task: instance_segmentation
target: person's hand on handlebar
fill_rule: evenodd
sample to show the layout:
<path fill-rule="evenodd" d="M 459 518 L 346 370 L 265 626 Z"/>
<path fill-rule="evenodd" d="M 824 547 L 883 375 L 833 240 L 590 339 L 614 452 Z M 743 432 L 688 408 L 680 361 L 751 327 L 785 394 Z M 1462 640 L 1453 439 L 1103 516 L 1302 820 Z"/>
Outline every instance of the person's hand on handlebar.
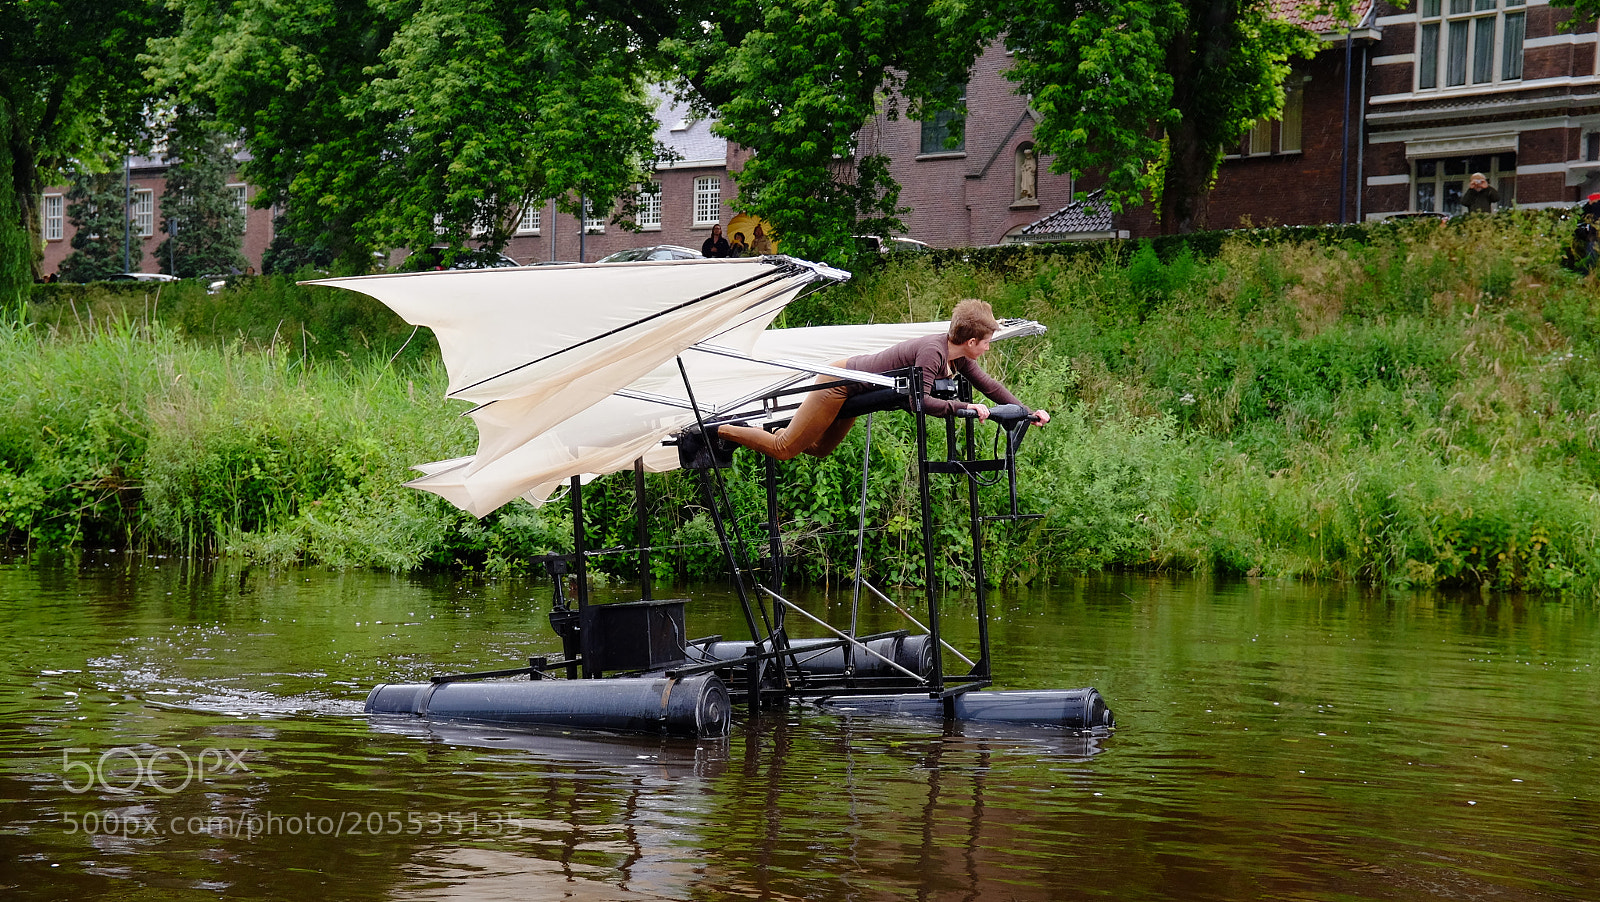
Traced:
<path fill-rule="evenodd" d="M 1050 421 L 1050 417 L 1047 411 L 1043 409 L 1038 409 L 1033 412 L 1032 421 L 1035 426 L 1044 426 Z"/>
<path fill-rule="evenodd" d="M 990 411 L 988 407 L 982 404 L 973 403 L 969 409 L 979 422 L 983 422 L 987 421 L 990 415 Z"/>

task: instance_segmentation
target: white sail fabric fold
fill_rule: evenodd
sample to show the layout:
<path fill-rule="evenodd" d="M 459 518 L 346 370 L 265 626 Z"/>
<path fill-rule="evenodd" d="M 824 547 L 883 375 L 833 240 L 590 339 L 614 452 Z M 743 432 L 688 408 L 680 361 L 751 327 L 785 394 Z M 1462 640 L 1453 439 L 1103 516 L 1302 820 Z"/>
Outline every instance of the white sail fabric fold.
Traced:
<path fill-rule="evenodd" d="M 469 412 L 478 427 L 479 445 L 474 455 L 417 466 L 424 475 L 406 485 L 437 494 L 480 518 L 520 496 L 538 504 L 575 476 L 585 481 L 643 463 L 649 471 L 676 469 L 677 450 L 660 442 L 695 420 L 689 390 L 703 415 L 758 408 L 755 398 L 813 379 L 806 366 L 824 365 L 948 328 L 948 323 L 838 326 L 767 330 L 773 319 L 806 288 L 819 281 L 848 279 L 848 273 L 790 258 L 766 257 L 432 272 L 318 280 L 311 283 L 351 289 L 379 299 L 411 323 L 434 329 L 449 377 L 449 396 L 477 403 Z"/>
<path fill-rule="evenodd" d="M 677 450 L 660 442 L 696 420 L 675 359 L 627 387 L 626 392 L 608 397 L 544 433 L 474 467 L 451 461 L 417 468 L 426 475 L 407 484 L 437 494 L 479 517 L 520 496 L 538 504 L 576 475 L 589 478 L 631 468 L 640 457 L 648 471 L 659 472 L 678 468 Z M 750 356 L 823 364 L 882 349 L 909 338 L 948 331 L 947 322 L 888 325 L 835 326 L 769 330 L 760 334 Z M 680 356 L 703 416 L 745 407 L 738 403 L 793 384 L 811 382 L 812 374 L 773 364 L 698 352 L 691 347 Z M 496 444 L 495 426 L 478 419 L 481 440 Z"/>

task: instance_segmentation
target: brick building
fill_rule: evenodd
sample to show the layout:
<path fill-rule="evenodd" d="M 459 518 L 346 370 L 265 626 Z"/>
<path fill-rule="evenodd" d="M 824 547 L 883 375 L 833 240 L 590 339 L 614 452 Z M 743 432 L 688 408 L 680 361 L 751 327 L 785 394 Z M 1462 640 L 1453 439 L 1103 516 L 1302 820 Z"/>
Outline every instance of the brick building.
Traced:
<path fill-rule="evenodd" d="M 965 91 L 966 123 L 960 142 L 947 142 L 946 116 L 925 122 L 880 115 L 864 128 L 857 144 L 862 155 L 880 154 L 890 158 L 890 174 L 901 186 L 900 203 L 912 210 L 903 218 L 908 236 L 937 247 L 976 246 L 1000 243 L 1010 234 L 1071 202 L 1074 188 L 1070 177 L 1050 172 L 1051 158 L 1034 152 L 1033 129 L 1038 117 L 1002 74 L 1010 55 L 996 43 L 978 59 Z"/>
<path fill-rule="evenodd" d="M 1455 213 L 1469 173 L 1483 171 L 1500 192 L 1501 204 L 1530 208 L 1569 206 L 1600 188 L 1600 74 L 1594 25 L 1562 30 L 1571 15 L 1540 0 L 1419 0 L 1410 11 L 1376 0 L 1359 0 L 1355 28 L 1338 28 L 1325 19 L 1306 21 L 1324 40 L 1324 51 L 1293 69 L 1281 118 L 1257 125 L 1223 160 L 1209 201 L 1208 224 L 1213 228 L 1374 220 L 1405 213 Z M 925 122 L 879 115 L 857 137 L 861 154 L 884 154 L 901 189 L 908 236 L 938 247 L 1152 235 L 1159 230 L 1151 209 L 1138 207 L 1113 216 L 1093 202 L 1074 202 L 1074 190 L 1092 193 L 1101 186 L 1092 172 L 1075 184 L 1033 148 L 1034 112 L 1001 74 L 1009 55 L 998 43 L 981 55 L 965 88 L 966 126 L 960 139 L 952 138 L 944 115 Z M 698 249 L 714 223 L 722 222 L 730 235 L 744 223 L 729 220 L 728 203 L 737 193 L 731 177 L 749 153 L 711 134 L 710 123 L 665 99 L 659 108 L 657 138 L 677 155 L 654 174 L 659 190 L 641 193 L 638 234 L 621 229 L 599 214 L 582 223 L 550 204 L 525 212 L 505 252 L 523 263 L 595 260 L 616 250 L 661 243 Z M 145 271 L 155 271 L 165 167 L 158 160 L 130 159 L 131 214 L 138 224 Z M 70 251 L 64 188 L 51 188 L 43 195 L 44 271 L 52 273 Z M 245 255 L 256 267 L 271 238 L 272 211 L 248 209 Z M 1300 0 L 1277 0 L 1282 15 L 1293 16 Z M 252 189 L 239 181 L 233 186 L 242 205 Z"/>
<path fill-rule="evenodd" d="M 1285 108 L 1278 119 L 1259 123 L 1223 157 L 1208 203 L 1207 226 L 1212 228 L 1333 223 L 1358 220 L 1362 204 L 1360 147 L 1362 75 L 1378 32 L 1372 26 L 1372 0 L 1362 0 L 1354 10 L 1360 24 L 1350 30 L 1336 29 L 1330 18 L 1320 17 L 1304 23 L 1323 38 L 1323 50 L 1311 59 L 1296 62 L 1285 85 Z M 1118 218 L 1118 225 L 1137 236 L 1156 235 L 1160 229 L 1152 208 L 1131 209 Z M 1293 0 L 1277 0 L 1281 15 L 1291 15 Z"/>
<path fill-rule="evenodd" d="M 698 250 L 714 224 L 722 223 L 731 233 L 743 220 L 730 221 L 727 201 L 737 193 L 729 173 L 741 166 L 748 153 L 711 134 L 709 120 L 691 118 L 686 108 L 664 100 L 658 112 L 657 140 L 675 152 L 675 160 L 660 167 L 653 180 L 660 190 L 641 192 L 637 219 L 643 230 L 635 234 L 611 224 L 609 213 L 593 216 L 585 222 L 557 210 L 553 201 L 524 212 L 504 252 L 519 262 L 571 261 L 590 262 L 617 250 L 656 244 L 676 244 Z M 147 272 L 161 271 L 154 252 L 162 241 L 160 201 L 165 187 L 166 164 L 158 158 L 129 158 L 129 206 L 143 257 L 136 269 Z M 72 250 L 69 243 L 75 229 L 67 216 L 66 187 L 51 187 L 44 192 L 42 210 L 44 248 L 43 273 L 54 273 Z M 259 271 L 262 255 L 271 242 L 274 211 L 244 206 L 247 222 L 243 251 L 249 263 Z M 242 206 L 254 195 L 254 188 L 239 180 L 230 184 Z M 393 255 L 394 263 L 404 260 L 404 250 Z"/>
<path fill-rule="evenodd" d="M 656 189 L 640 191 L 636 221 L 643 231 L 634 233 L 611 224 L 609 213 L 593 215 L 581 226 L 576 217 L 557 211 L 554 202 L 546 202 L 539 211 L 525 211 L 519 227 L 504 251 L 523 264 L 550 261 L 592 262 L 618 250 L 658 244 L 678 245 L 698 251 L 715 224 L 722 224 L 732 236 L 727 202 L 738 194 L 729 173 L 740 167 L 748 153 L 711 133 L 710 120 L 694 118 L 684 106 L 663 97 L 657 112 L 656 141 L 671 150 L 677 159 L 659 167 L 653 179 Z"/>
<path fill-rule="evenodd" d="M 1571 12 L 1550 7 L 1547 0 L 1419 0 L 1412 10 L 1366 0 L 1356 6 L 1358 24 L 1346 31 L 1324 18 L 1306 23 L 1324 39 L 1324 51 L 1297 66 L 1286 87 L 1286 107 L 1280 120 L 1260 124 L 1223 159 L 1209 202 L 1208 225 L 1213 228 L 1377 220 L 1408 213 L 1456 214 L 1470 173 L 1483 172 L 1500 193 L 1500 205 L 1527 208 L 1567 207 L 1600 188 L 1600 72 L 1597 68 L 1595 25 L 1563 30 Z M 1159 230 L 1151 209 L 1142 207 L 1114 217 L 1116 229 L 1139 237 Z M 1296 0 L 1278 0 L 1283 15 L 1293 15 Z M 1091 173 L 1079 189 L 1098 187 Z M 1080 235 L 1056 233 L 1049 240 L 1067 240 Z"/>
<path fill-rule="evenodd" d="M 1571 205 L 1600 186 L 1600 78 L 1596 77 L 1596 33 L 1593 25 L 1563 31 L 1571 12 L 1550 7 L 1545 0 L 1419 0 L 1411 11 L 1381 4 L 1375 21 L 1382 34 L 1372 51 L 1366 119 L 1364 216 L 1375 219 L 1398 212 L 1456 212 L 1467 175 L 1482 170 L 1498 189 L 1503 203 L 1534 208 Z"/>
<path fill-rule="evenodd" d="M 161 228 L 160 199 L 165 189 L 167 168 L 163 160 L 146 157 L 130 157 L 126 162 L 125 179 L 130 219 L 134 224 L 134 239 L 141 254 L 141 262 L 134 267 L 135 271 L 158 272 L 162 268 L 156 257 L 156 250 L 167 237 Z M 67 186 L 54 186 L 44 191 L 40 210 L 44 252 L 42 270 L 46 275 L 56 272 L 63 260 L 73 252 L 70 242 L 75 230 L 68 213 Z M 246 230 L 242 249 L 249 263 L 259 269 L 261 257 L 272 239 L 272 211 L 252 208 L 249 204 L 254 195 L 254 188 L 248 185 L 235 173 L 227 185 L 234 194 L 234 201 L 246 215 Z"/>
<path fill-rule="evenodd" d="M 973 246 L 1020 241 L 1045 242 L 1156 234 L 1159 228 L 1152 208 L 1131 208 L 1113 216 L 1097 197 L 1103 181 L 1090 171 L 1079 180 L 1049 172 L 1050 157 L 1033 153 L 1033 127 L 1038 119 L 1002 72 L 1010 55 L 996 43 L 977 60 L 966 93 L 967 120 L 964 146 L 951 151 L 938 147 L 939 125 L 881 116 L 863 131 L 862 152 L 884 153 L 892 159 L 891 172 L 902 186 L 902 202 L 913 209 L 905 218 L 909 236 L 938 247 Z M 1349 32 L 1332 30 L 1326 18 L 1305 23 L 1324 37 L 1325 51 L 1297 65 L 1286 87 L 1286 108 L 1281 119 L 1261 124 L 1224 158 L 1208 206 L 1211 227 L 1332 222 L 1357 218 L 1361 202 L 1359 162 L 1361 79 L 1379 32 L 1373 25 L 1373 0 L 1362 0 L 1357 8 L 1362 24 Z M 1295 0 L 1278 0 L 1287 16 Z M 1086 193 L 1086 200 L 1073 201 L 1074 190 Z"/>

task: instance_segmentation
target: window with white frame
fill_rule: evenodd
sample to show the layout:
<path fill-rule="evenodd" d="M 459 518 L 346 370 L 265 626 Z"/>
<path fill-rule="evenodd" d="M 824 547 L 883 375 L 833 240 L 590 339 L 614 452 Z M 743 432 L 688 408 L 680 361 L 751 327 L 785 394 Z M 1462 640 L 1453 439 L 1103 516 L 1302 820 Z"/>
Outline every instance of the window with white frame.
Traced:
<path fill-rule="evenodd" d="M 1258 121 L 1246 134 L 1241 150 L 1242 155 L 1246 156 L 1300 152 L 1303 148 L 1302 131 L 1305 75 L 1293 71 L 1284 85 L 1284 107 L 1278 119 Z M 1276 134 L 1276 147 L 1273 141 Z"/>
<path fill-rule="evenodd" d="M 653 182 L 642 188 L 638 196 L 636 222 L 643 230 L 658 230 L 662 227 L 661 208 L 661 193 L 659 185 Z"/>
<path fill-rule="evenodd" d="M 248 186 L 244 184 L 231 184 L 227 187 L 232 191 L 234 204 L 242 219 L 247 223 L 249 210 L 248 201 Z"/>
<path fill-rule="evenodd" d="M 1417 86 L 1419 90 L 1491 84 L 1522 79 L 1526 21 L 1525 0 L 1420 0 L 1417 57 Z"/>
<path fill-rule="evenodd" d="M 530 205 L 522 210 L 516 230 L 518 234 L 540 234 L 541 226 L 541 209 Z"/>
<path fill-rule="evenodd" d="M 1504 209 L 1515 202 L 1515 178 L 1516 152 L 1495 153 L 1413 160 L 1412 211 L 1417 212 L 1432 212 L 1454 215 L 1462 212 L 1461 197 L 1473 172 L 1483 172 L 1499 195 L 1499 206 Z"/>
<path fill-rule="evenodd" d="M 704 176 L 694 179 L 694 190 L 693 224 L 697 226 L 706 226 L 721 223 L 720 178 L 716 176 Z"/>
<path fill-rule="evenodd" d="M 155 233 L 155 203 L 153 190 L 139 189 L 133 192 L 132 212 L 131 216 L 136 234 L 142 237 L 152 237 Z"/>
<path fill-rule="evenodd" d="M 604 214 L 596 214 L 592 201 L 585 197 L 584 202 L 583 230 L 589 234 L 601 233 L 605 231 L 606 220 Z"/>
<path fill-rule="evenodd" d="M 64 239 L 64 196 L 59 194 L 43 195 L 43 236 L 45 241 L 58 241 Z"/>

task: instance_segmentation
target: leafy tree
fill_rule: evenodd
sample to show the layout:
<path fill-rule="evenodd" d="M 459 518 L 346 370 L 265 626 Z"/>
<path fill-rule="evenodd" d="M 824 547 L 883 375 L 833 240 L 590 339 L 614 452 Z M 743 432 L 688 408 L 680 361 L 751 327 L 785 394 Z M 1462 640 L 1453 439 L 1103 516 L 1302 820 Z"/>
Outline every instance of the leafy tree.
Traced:
<path fill-rule="evenodd" d="M 88 282 L 137 267 L 143 255 L 141 242 L 128 242 L 129 223 L 123 177 L 119 172 L 76 173 L 67 196 L 67 214 L 75 229 L 70 245 L 75 250 L 63 260 L 58 269 L 59 276 L 67 281 Z"/>
<path fill-rule="evenodd" d="M 8 313 L 22 310 L 28 297 L 30 275 L 36 268 L 33 263 L 39 256 L 34 239 L 26 229 L 17 227 L 13 213 L 20 215 L 21 206 L 13 179 L 0 178 L 0 309 Z M 0 172 L 13 172 L 12 148 L 9 142 L 0 141 Z M 11 111 L 0 102 L 0 131 L 10 134 Z"/>
<path fill-rule="evenodd" d="M 612 12 L 634 29 L 644 44 L 657 46 L 696 107 L 717 117 L 716 132 L 755 152 L 735 176 L 741 192 L 736 205 L 771 222 L 786 251 L 817 259 L 838 259 L 852 250 L 851 234 L 902 232 L 897 184 L 888 174 L 888 157 L 856 143 L 862 126 L 887 106 L 889 115 L 931 116 L 956 104 L 966 73 L 988 37 L 962 16 L 947 16 L 925 0 L 861 0 L 843 5 L 833 0 L 733 0 L 714 4 L 622 4 Z"/>
<path fill-rule="evenodd" d="M 337 257 L 337 250 L 322 238 L 331 232 L 325 228 L 321 230 L 298 228 L 288 213 L 284 212 L 274 218 L 273 238 L 262 257 L 262 272 L 266 274 L 295 274 L 307 269 L 326 271 L 332 267 Z M 301 240 L 300 235 L 310 235 L 309 240 Z"/>
<path fill-rule="evenodd" d="M 358 3 L 335 0 L 238 0 L 219 9 L 214 0 L 172 0 L 184 17 L 180 34 L 154 45 L 152 72 L 162 84 L 190 97 L 208 99 L 220 120 L 241 129 L 254 156 L 244 173 L 266 192 L 265 201 L 297 211 L 288 224 L 301 245 L 331 244 L 343 269 L 365 270 L 374 250 L 479 240 L 492 250 L 504 246 L 524 205 L 552 198 L 573 214 L 582 195 L 606 209 L 615 198 L 633 194 L 655 159 L 653 110 L 643 89 L 647 65 L 632 36 L 610 19 L 594 15 L 583 0 L 512 3 L 489 0 L 401 0 Z"/>
<path fill-rule="evenodd" d="M 146 132 L 144 118 L 152 93 L 137 56 L 148 38 L 161 34 L 174 23 L 157 0 L 13 0 L 0 7 L 0 129 L 7 185 L 0 191 L 0 258 L 0 295 L 10 295 L 39 275 L 42 255 L 39 206 L 44 187 L 77 166 L 78 161 L 117 159 L 143 141 Z"/>
<path fill-rule="evenodd" d="M 1154 197 L 1164 233 L 1187 233 L 1205 226 L 1208 196 L 1225 147 L 1236 144 L 1252 123 L 1281 113 L 1290 58 L 1311 56 L 1319 48 L 1319 38 L 1301 25 L 1275 15 L 1272 0 L 1003 0 L 983 25 L 1002 34 L 1016 61 L 1009 73 L 1043 118 L 1034 131 L 1039 152 L 1056 155 L 1051 167 L 1059 172 L 1103 172 L 1109 199 L 1117 206 Z"/>
<path fill-rule="evenodd" d="M 227 182 L 236 165 L 229 144 L 214 123 L 188 115 L 179 115 L 169 135 L 167 155 L 169 167 L 161 205 L 164 230 L 169 237 L 157 248 L 157 259 L 166 272 L 182 278 L 242 271 L 247 264 L 241 248 L 246 221 Z"/>

